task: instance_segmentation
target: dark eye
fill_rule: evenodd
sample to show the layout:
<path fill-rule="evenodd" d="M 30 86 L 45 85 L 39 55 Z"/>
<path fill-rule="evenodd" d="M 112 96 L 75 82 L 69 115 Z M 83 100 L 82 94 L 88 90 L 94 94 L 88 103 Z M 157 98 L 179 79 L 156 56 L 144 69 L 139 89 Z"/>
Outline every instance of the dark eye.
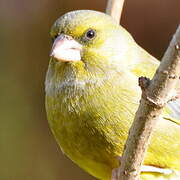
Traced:
<path fill-rule="evenodd" d="M 94 38 L 96 35 L 96 31 L 92 29 L 90 29 L 86 32 L 85 37 L 90 40 Z"/>

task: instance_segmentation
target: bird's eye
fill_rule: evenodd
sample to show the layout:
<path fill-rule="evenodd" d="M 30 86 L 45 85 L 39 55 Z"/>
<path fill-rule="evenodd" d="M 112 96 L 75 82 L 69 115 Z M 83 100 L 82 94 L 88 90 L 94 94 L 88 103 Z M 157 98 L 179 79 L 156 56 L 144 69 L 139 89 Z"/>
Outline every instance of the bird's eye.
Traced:
<path fill-rule="evenodd" d="M 90 29 L 86 32 L 85 37 L 89 40 L 93 39 L 96 35 L 96 31 L 92 29 Z"/>

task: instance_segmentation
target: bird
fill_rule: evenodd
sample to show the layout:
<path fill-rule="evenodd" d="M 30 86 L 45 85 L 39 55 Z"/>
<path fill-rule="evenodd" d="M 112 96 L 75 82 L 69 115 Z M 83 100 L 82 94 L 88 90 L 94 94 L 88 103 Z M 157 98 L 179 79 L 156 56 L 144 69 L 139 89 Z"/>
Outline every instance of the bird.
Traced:
<path fill-rule="evenodd" d="M 50 34 L 52 41 L 52 48 L 50 54 L 50 59 L 45 82 L 45 104 L 49 126 L 59 146 L 64 154 L 80 167 L 93 176 L 101 180 L 111 180 L 113 170 L 119 167 L 121 157 L 126 140 L 128 136 L 128 132 L 133 120 L 138 107 L 141 95 L 141 90 L 138 84 L 138 76 L 152 77 L 159 65 L 159 61 L 138 45 L 128 31 L 121 26 L 108 15 L 102 12 L 91 10 L 77 10 L 66 13 L 56 20 L 51 29 Z M 180 128 L 179 124 L 180 116 L 180 100 L 177 99 L 166 106 L 153 131 L 151 138 L 141 171 L 141 180 L 168 180 L 180 179 Z M 177 89 L 180 87 L 178 82 Z"/>

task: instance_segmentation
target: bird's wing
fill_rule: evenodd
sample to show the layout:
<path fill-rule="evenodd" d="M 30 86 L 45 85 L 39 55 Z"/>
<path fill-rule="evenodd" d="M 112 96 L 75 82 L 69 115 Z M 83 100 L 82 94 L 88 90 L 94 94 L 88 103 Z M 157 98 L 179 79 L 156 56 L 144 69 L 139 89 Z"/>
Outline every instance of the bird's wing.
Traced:
<path fill-rule="evenodd" d="M 178 124 L 179 126 L 180 124 L 180 99 L 178 99 L 176 100 L 168 103 L 168 104 L 164 111 L 165 112 L 164 115 L 164 119 L 170 120 Z"/>

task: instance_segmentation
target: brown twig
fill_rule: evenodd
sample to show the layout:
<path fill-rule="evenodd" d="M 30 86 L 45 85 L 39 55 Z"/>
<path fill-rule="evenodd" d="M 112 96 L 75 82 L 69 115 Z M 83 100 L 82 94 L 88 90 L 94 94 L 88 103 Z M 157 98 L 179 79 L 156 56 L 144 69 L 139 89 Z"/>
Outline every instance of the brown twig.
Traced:
<path fill-rule="evenodd" d="M 140 83 L 142 91 L 142 95 L 141 102 L 135 116 L 135 118 L 131 128 L 129 134 L 125 147 L 121 160 L 121 166 L 119 170 L 119 180 L 138 180 L 140 175 L 141 165 L 143 161 L 146 150 L 148 146 L 149 139 L 153 129 L 154 129 L 155 125 L 161 114 L 163 108 L 170 99 L 172 99 L 174 89 L 177 82 L 179 78 L 180 70 L 180 26 L 179 26 L 167 50 L 162 59 L 161 63 L 152 80 L 146 88 L 146 82 L 143 82 L 143 79 L 140 79 Z"/>
<path fill-rule="evenodd" d="M 119 22 L 121 17 L 124 1 L 125 0 L 108 0 L 107 4 L 106 13 L 113 17 L 119 24 Z"/>

